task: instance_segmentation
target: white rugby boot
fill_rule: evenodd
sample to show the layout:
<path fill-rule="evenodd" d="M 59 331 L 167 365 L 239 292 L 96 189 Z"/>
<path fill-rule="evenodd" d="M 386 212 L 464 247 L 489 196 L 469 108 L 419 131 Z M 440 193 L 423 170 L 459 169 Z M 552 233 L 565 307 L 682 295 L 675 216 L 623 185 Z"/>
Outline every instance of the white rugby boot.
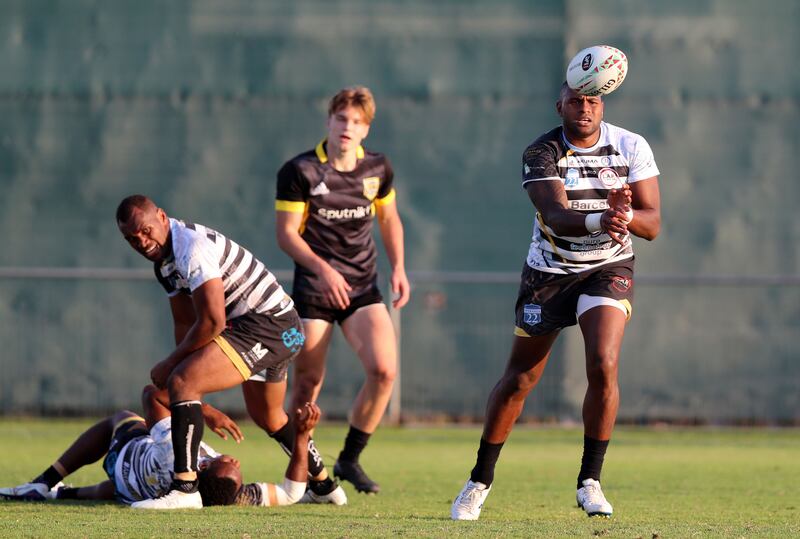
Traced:
<path fill-rule="evenodd" d="M 337 485 L 333 490 L 326 494 L 316 494 L 310 487 L 306 490 L 303 496 L 297 503 L 331 504 L 338 506 L 342 506 L 347 504 L 347 495 L 341 486 Z"/>
<path fill-rule="evenodd" d="M 451 511 L 451 520 L 478 520 L 482 507 L 491 487 L 479 482 L 475 482 L 468 480 L 463 488 L 452 504 Z"/>
<path fill-rule="evenodd" d="M 55 499 L 58 488 L 63 487 L 65 483 L 59 482 L 51 488 L 44 483 L 37 483 L 29 482 L 14 487 L 0 488 L 0 498 L 9 500 L 24 501 L 43 501 Z"/>
<path fill-rule="evenodd" d="M 160 510 L 183 509 L 200 509 L 203 507 L 202 498 L 199 491 L 191 493 L 187 493 L 177 490 L 171 490 L 170 492 L 158 498 L 139 501 L 131 504 L 131 507 L 135 509 L 153 509 Z"/>
<path fill-rule="evenodd" d="M 582 481 L 582 487 L 576 491 L 576 499 L 578 507 L 586 511 L 588 516 L 598 516 L 611 517 L 613 512 L 613 507 L 606 499 L 602 491 L 600 483 L 593 479 L 589 478 Z"/>

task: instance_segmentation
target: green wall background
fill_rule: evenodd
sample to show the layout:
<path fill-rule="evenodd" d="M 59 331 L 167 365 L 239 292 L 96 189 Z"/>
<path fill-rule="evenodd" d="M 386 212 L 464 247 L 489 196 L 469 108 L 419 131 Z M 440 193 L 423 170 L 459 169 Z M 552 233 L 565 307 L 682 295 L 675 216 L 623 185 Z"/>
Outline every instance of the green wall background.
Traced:
<path fill-rule="evenodd" d="M 682 419 L 717 422 L 800 421 L 800 364 L 796 345 L 800 305 L 797 281 L 800 226 L 795 210 L 800 194 L 794 162 L 800 148 L 799 4 L 792 1 L 486 1 L 153 1 L 15 1 L 0 3 L 0 226 L 4 233 L 0 268 L 29 267 L 147 268 L 120 238 L 112 216 L 118 200 L 134 191 L 151 195 L 172 215 L 213 226 L 254 250 L 273 270 L 292 267 L 273 239 L 275 172 L 286 159 L 314 145 L 323 136 L 327 98 L 342 86 L 362 83 L 374 89 L 379 109 L 367 145 L 391 156 L 396 172 L 398 199 L 406 228 L 408 269 L 419 276 L 430 271 L 518 272 L 526 253 L 534 211 L 519 183 L 520 153 L 531 140 L 558 123 L 553 104 L 567 62 L 578 49 L 597 43 L 611 43 L 627 52 L 631 69 L 622 88 L 606 99 L 606 120 L 643 134 L 653 147 L 662 175 L 663 231 L 654 243 L 637 243 L 637 307 L 623 348 L 621 417 L 630 420 Z M 136 403 L 150 366 L 170 351 L 168 306 L 155 281 L 4 279 L 0 283 L 0 413 L 99 412 Z M 510 344 L 515 284 L 433 284 L 419 278 L 412 303 L 402 314 L 402 406 L 410 416 L 477 417 L 503 368 Z M 581 339 L 576 330 L 563 333 L 544 380 L 525 410 L 529 418 L 578 419 L 584 388 Z M 361 380 L 360 367 L 341 341 L 335 344 L 322 404 L 330 416 L 343 417 Z M 789 284 L 753 285 L 664 284 L 663 276 L 790 276 Z M 214 397 L 230 409 L 243 409 L 237 391 Z"/>

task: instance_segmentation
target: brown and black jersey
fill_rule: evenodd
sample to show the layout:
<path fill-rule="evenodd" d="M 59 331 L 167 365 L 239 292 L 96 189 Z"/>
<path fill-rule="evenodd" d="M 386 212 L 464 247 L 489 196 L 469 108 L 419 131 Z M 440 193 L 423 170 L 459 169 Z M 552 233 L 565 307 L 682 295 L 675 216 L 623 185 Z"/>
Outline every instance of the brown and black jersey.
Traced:
<path fill-rule="evenodd" d="M 562 181 L 567 196 L 569 209 L 589 214 L 604 211 L 607 207 L 607 197 L 611 189 L 659 175 L 650 145 L 642 136 L 602 121 L 600 138 L 592 148 L 578 148 L 569 143 L 564 136 L 562 127 L 556 128 L 541 136 L 526 149 L 523 155 L 522 185 L 537 181 Z M 573 273 L 592 269 L 603 264 L 627 259 L 633 256 L 632 244 L 629 233 L 624 239 L 622 245 L 618 244 L 604 231 L 577 237 L 557 236 L 538 212 L 533 227 L 533 235 L 527 259 L 528 265 L 540 271 L 554 273 Z"/>
<path fill-rule="evenodd" d="M 283 165 L 278 173 L 277 184 L 276 210 L 303 213 L 300 235 L 315 253 L 340 272 L 352 288 L 351 297 L 357 296 L 376 286 L 377 270 L 377 250 L 372 235 L 372 222 L 378 208 L 394 201 L 393 170 L 385 155 L 358 148 L 358 164 L 352 172 L 339 172 L 330 165 L 327 154 L 327 145 L 324 139 L 313 150 L 300 154 Z M 318 277 L 306 268 L 296 264 L 292 296 L 298 301 L 329 307 L 328 302 L 319 292 L 320 284 Z"/>

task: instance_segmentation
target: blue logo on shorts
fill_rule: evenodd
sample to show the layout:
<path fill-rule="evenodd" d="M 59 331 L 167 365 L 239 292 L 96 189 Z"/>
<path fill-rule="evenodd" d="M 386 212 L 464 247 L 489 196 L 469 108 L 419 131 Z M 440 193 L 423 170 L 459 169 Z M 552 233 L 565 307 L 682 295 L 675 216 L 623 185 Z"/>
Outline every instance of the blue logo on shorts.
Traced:
<path fill-rule="evenodd" d="M 291 328 L 283 332 L 281 336 L 284 345 L 293 353 L 298 352 L 304 343 L 305 337 L 297 328 Z"/>
<path fill-rule="evenodd" d="M 525 304 L 523 308 L 523 320 L 525 324 L 530 325 L 536 325 L 542 321 L 541 316 L 541 306 L 536 304 Z"/>

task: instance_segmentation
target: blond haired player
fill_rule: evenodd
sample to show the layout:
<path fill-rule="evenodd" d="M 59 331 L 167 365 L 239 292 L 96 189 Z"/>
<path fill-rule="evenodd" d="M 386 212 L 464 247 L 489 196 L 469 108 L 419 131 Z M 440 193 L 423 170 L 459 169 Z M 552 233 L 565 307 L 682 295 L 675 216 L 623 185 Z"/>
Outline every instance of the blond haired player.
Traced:
<path fill-rule="evenodd" d="M 277 237 L 280 246 L 296 263 L 292 296 L 304 325 L 306 343 L 295 362 L 294 403 L 316 400 L 323 383 L 326 358 L 334 323 L 339 323 L 346 339 L 362 363 L 367 377 L 351 409 L 349 431 L 334 468 L 334 475 L 351 482 L 359 492 L 378 493 L 379 485 L 370 479 L 360 466 L 359 456 L 379 424 L 390 398 L 397 368 L 395 335 L 389 314 L 377 285 L 377 250 L 372 237 L 373 219 L 377 220 L 392 271 L 391 284 L 394 308 L 402 308 L 409 300 L 410 288 L 404 266 L 403 227 L 397 210 L 391 165 L 383 154 L 367 151 L 362 145 L 375 115 L 375 103 L 371 92 L 365 86 L 342 89 L 329 101 L 327 135 L 316 147 L 289 160 L 278 172 L 276 209 Z"/>

